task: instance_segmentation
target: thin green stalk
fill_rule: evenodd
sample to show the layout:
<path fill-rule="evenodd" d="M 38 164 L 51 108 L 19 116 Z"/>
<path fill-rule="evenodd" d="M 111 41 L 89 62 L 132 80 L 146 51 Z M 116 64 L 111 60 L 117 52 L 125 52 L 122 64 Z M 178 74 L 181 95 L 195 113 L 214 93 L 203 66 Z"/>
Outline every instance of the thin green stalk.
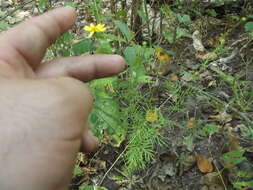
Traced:
<path fill-rule="evenodd" d="M 101 22 L 100 16 L 97 3 L 96 0 L 93 0 L 93 4 L 95 8 L 95 15 L 97 24 Z"/>

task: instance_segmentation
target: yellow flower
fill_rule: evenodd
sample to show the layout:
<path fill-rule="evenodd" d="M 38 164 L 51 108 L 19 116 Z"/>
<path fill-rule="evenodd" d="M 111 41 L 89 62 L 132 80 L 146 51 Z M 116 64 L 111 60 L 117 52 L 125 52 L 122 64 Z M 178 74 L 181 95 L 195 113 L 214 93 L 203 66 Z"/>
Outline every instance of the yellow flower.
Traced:
<path fill-rule="evenodd" d="M 146 113 L 146 120 L 150 122 L 153 122 L 158 120 L 158 116 L 156 111 L 154 110 L 147 110 Z"/>
<path fill-rule="evenodd" d="M 99 25 L 90 24 L 90 26 L 85 26 L 84 29 L 85 31 L 89 32 L 89 34 L 88 38 L 92 37 L 94 33 L 98 32 L 102 32 L 106 30 L 106 28 L 104 24 L 97 24 Z"/>
<path fill-rule="evenodd" d="M 170 57 L 165 50 L 164 50 L 160 48 L 156 48 L 156 56 L 159 61 L 164 64 L 169 63 L 170 59 Z"/>

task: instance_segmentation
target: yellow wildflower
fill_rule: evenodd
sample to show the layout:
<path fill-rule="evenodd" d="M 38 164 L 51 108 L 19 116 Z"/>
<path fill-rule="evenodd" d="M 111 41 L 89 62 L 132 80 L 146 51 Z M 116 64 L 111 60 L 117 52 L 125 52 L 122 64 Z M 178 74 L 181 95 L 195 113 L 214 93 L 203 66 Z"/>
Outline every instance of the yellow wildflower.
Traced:
<path fill-rule="evenodd" d="M 88 38 L 92 37 L 94 33 L 98 32 L 102 32 L 106 30 L 106 28 L 104 24 L 97 24 L 99 25 L 90 24 L 90 26 L 85 26 L 84 29 L 85 31 L 89 32 L 89 34 Z"/>
<path fill-rule="evenodd" d="M 156 111 L 154 110 L 147 110 L 146 113 L 146 120 L 150 122 L 153 122 L 158 120 L 158 116 Z"/>
<path fill-rule="evenodd" d="M 170 59 L 170 57 L 165 50 L 164 50 L 160 48 L 156 48 L 156 56 L 159 61 L 164 64 L 169 63 Z"/>

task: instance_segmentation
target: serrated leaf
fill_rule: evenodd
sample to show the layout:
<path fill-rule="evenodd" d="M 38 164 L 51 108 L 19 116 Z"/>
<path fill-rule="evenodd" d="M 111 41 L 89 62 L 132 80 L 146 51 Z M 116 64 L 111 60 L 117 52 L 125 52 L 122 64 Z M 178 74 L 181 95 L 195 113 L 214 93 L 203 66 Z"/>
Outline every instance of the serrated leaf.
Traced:
<path fill-rule="evenodd" d="M 84 39 L 86 40 L 83 40 L 74 44 L 73 45 L 72 49 L 75 55 L 79 55 L 83 54 L 92 50 L 93 46 L 92 41 L 90 40 Z"/>
<path fill-rule="evenodd" d="M 177 14 L 177 18 L 180 23 L 187 24 L 191 22 L 191 19 L 189 15 L 185 14 Z"/>
<path fill-rule="evenodd" d="M 133 47 L 127 47 L 124 51 L 124 53 L 123 51 L 126 60 L 129 65 L 131 65 L 135 63 L 136 61 L 137 56 L 136 53 L 136 49 Z"/>
<path fill-rule="evenodd" d="M 61 36 L 60 37 L 58 40 L 61 42 L 69 41 L 73 39 L 74 36 L 69 32 L 66 32 Z"/>
<path fill-rule="evenodd" d="M 253 19 L 253 14 L 251 14 L 246 17 Z"/>
<path fill-rule="evenodd" d="M 113 53 L 112 48 L 110 44 L 111 43 L 106 40 L 100 40 L 99 43 L 99 45 L 96 51 L 97 54 L 111 54 Z"/>
<path fill-rule="evenodd" d="M 126 40 L 121 37 L 116 35 L 103 33 L 103 34 L 100 35 L 103 37 L 103 38 L 115 41 L 122 42 L 126 42 Z"/>
<path fill-rule="evenodd" d="M 176 30 L 177 38 L 178 39 L 182 37 L 192 38 L 192 35 L 185 31 L 186 30 L 178 27 Z"/>
<path fill-rule="evenodd" d="M 133 37 L 134 37 L 132 33 L 129 29 L 126 23 L 124 23 L 120 21 L 115 21 L 115 24 L 116 26 L 120 31 L 126 38 L 129 42 Z"/>
<path fill-rule="evenodd" d="M 172 31 L 166 31 L 162 33 L 164 34 L 163 35 L 165 38 L 169 43 L 173 43 L 174 37 L 174 32 Z"/>

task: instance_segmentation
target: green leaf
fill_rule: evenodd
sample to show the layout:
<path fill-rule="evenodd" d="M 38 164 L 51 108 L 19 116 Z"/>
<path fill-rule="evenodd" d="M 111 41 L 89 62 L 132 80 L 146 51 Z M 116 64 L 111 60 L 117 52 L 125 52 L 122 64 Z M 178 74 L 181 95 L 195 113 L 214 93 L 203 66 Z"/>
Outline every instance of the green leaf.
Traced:
<path fill-rule="evenodd" d="M 136 53 L 136 49 L 133 47 L 127 47 L 124 51 L 123 53 L 125 57 L 126 61 L 129 65 L 133 65 L 136 61 L 137 57 Z"/>
<path fill-rule="evenodd" d="M 107 77 L 109 78 L 105 78 L 94 80 L 92 83 L 92 87 L 95 87 L 100 86 L 100 87 L 105 85 L 109 83 L 115 82 L 117 79 L 116 77 Z"/>
<path fill-rule="evenodd" d="M 93 44 L 91 40 L 90 40 L 85 39 L 81 41 L 74 44 L 73 45 L 72 49 L 75 55 L 81 55 L 92 50 L 93 48 Z"/>
<path fill-rule="evenodd" d="M 124 135 L 125 134 L 125 130 L 121 125 L 119 121 L 120 117 L 119 108 L 118 104 L 115 100 L 110 97 L 106 98 L 108 99 L 103 99 L 97 96 L 98 95 L 96 92 L 96 99 L 94 108 L 91 114 L 90 115 L 89 120 L 94 127 L 95 125 L 94 131 L 96 135 L 100 135 L 101 132 L 105 132 L 107 134 L 116 136 L 120 137 Z"/>
<path fill-rule="evenodd" d="M 237 182 L 233 183 L 234 188 L 246 188 L 244 187 L 249 188 L 253 188 L 253 180 L 249 181 L 245 181 Z"/>
<path fill-rule="evenodd" d="M 76 165 L 74 169 L 74 176 L 79 175 L 83 174 L 82 173 L 82 171 L 79 166 Z"/>
<path fill-rule="evenodd" d="M 182 37 L 185 37 L 192 38 L 192 35 L 186 32 L 185 29 L 179 28 L 179 26 L 176 30 L 177 38 L 178 39 Z"/>
<path fill-rule="evenodd" d="M 129 29 L 126 23 L 124 23 L 120 21 L 115 21 L 115 24 L 116 26 L 120 31 L 126 38 L 129 42 L 133 37 L 134 37 L 132 33 Z"/>
<path fill-rule="evenodd" d="M 251 14 L 247 16 L 248 18 L 253 19 L 253 14 Z"/>
<path fill-rule="evenodd" d="M 153 55 L 154 57 L 155 51 L 155 49 L 153 48 L 145 48 L 144 54 L 144 58 L 147 60 L 149 60 Z"/>
<path fill-rule="evenodd" d="M 5 11 L 2 11 L 0 8 L 0 18 L 6 16 L 4 15 L 8 12 Z"/>
<path fill-rule="evenodd" d="M 60 35 L 59 41 L 62 42 L 68 41 L 72 40 L 74 36 L 69 32 L 65 32 L 61 37 Z"/>
<path fill-rule="evenodd" d="M 247 158 L 243 157 L 244 151 L 233 151 L 226 153 L 221 156 L 220 159 L 224 161 L 226 165 L 226 163 L 227 163 L 235 165 L 240 163 L 246 159 Z"/>
<path fill-rule="evenodd" d="M 71 52 L 67 49 L 63 49 L 65 50 L 60 51 L 62 56 L 65 57 L 69 57 L 71 54 Z"/>
<path fill-rule="evenodd" d="M 38 4 L 39 8 L 44 9 L 45 8 L 48 1 L 49 0 L 39 0 L 39 6 Z"/>
<path fill-rule="evenodd" d="M 174 56 L 176 54 L 171 50 L 167 50 L 166 52 L 170 55 Z"/>
<path fill-rule="evenodd" d="M 147 22 L 148 21 L 148 17 L 147 16 L 142 10 L 138 10 L 138 14 L 144 22 Z"/>
<path fill-rule="evenodd" d="M 212 124 L 208 124 L 206 125 L 205 125 L 203 129 L 207 134 L 211 135 L 219 131 L 219 129 L 217 125 Z"/>
<path fill-rule="evenodd" d="M 194 150 L 194 147 L 193 136 L 191 135 L 184 137 L 183 144 L 184 145 L 188 148 L 186 149 L 190 151 L 190 152 Z"/>
<path fill-rule="evenodd" d="M 75 3 L 73 2 L 64 2 L 64 6 L 70 6 L 68 7 L 76 8 L 77 7 Z"/>
<path fill-rule="evenodd" d="M 127 22 L 127 11 L 125 10 L 120 10 L 115 13 L 115 19 L 116 17 L 118 21 L 119 20 Z"/>
<path fill-rule="evenodd" d="M 152 81 L 151 82 L 151 77 L 150 76 L 142 75 L 137 75 L 136 80 L 137 82 L 142 83 L 151 83 Z"/>
<path fill-rule="evenodd" d="M 102 35 L 101 33 L 101 37 L 104 37 L 102 38 L 110 40 L 115 41 L 122 42 L 126 42 L 126 40 L 121 37 L 116 35 L 103 33 Z"/>
<path fill-rule="evenodd" d="M 177 14 L 177 18 L 179 22 L 185 24 L 189 24 L 191 21 L 191 19 L 189 15 L 185 14 Z"/>
<path fill-rule="evenodd" d="M 247 22 L 244 27 L 247 33 L 248 32 L 253 32 L 253 22 Z"/>
<path fill-rule="evenodd" d="M 6 22 L 2 21 L 0 21 L 0 30 L 6 30 L 10 27 L 9 26 Z"/>
<path fill-rule="evenodd" d="M 228 15 L 227 17 L 230 19 L 232 19 L 236 21 L 239 21 L 240 19 L 240 17 L 236 15 Z"/>
<path fill-rule="evenodd" d="M 97 54 L 111 54 L 113 53 L 112 48 L 110 44 L 111 43 L 106 40 L 100 40 L 99 43 L 99 45 L 96 51 Z"/>
<path fill-rule="evenodd" d="M 174 32 L 172 31 L 165 31 L 167 32 L 163 32 L 163 35 L 165 38 L 169 43 L 173 43 L 174 37 Z"/>
<path fill-rule="evenodd" d="M 234 77 L 230 75 L 228 75 L 222 71 L 217 68 L 218 67 L 211 66 L 210 69 L 215 72 L 219 75 L 220 78 L 221 76 L 222 80 L 223 80 L 230 85 L 231 85 L 232 87 L 235 82 L 236 81 Z"/>
<path fill-rule="evenodd" d="M 214 9 L 208 9 L 206 10 L 207 14 L 208 14 L 214 17 L 216 17 L 218 15 Z"/>

